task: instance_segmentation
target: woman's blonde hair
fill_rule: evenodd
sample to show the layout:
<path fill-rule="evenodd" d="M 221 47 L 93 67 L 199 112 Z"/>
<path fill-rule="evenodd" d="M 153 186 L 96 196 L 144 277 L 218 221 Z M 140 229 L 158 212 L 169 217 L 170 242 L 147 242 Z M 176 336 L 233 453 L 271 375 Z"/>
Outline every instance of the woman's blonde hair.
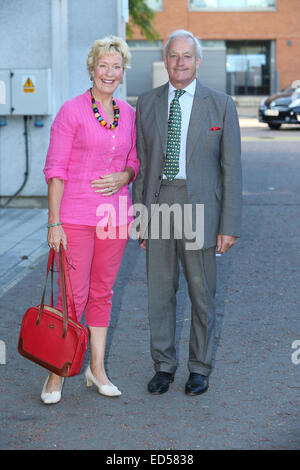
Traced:
<path fill-rule="evenodd" d="M 94 70 L 96 65 L 99 58 L 106 54 L 112 54 L 118 52 L 121 54 L 123 63 L 123 70 L 129 67 L 129 63 L 131 56 L 128 45 L 122 38 L 110 35 L 100 39 L 95 40 L 88 54 L 87 63 L 87 68 L 90 75 L 92 70 Z"/>

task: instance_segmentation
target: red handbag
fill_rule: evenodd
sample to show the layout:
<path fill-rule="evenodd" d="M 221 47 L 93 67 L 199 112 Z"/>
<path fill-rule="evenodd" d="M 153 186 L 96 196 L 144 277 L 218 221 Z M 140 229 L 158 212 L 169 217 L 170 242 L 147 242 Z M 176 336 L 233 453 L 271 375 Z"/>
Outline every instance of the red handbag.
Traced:
<path fill-rule="evenodd" d="M 80 373 L 88 343 L 88 329 L 83 325 L 77 322 L 73 298 L 67 264 L 65 251 L 62 244 L 59 251 L 60 282 L 62 297 L 62 312 L 53 307 L 53 282 L 54 250 L 50 248 L 47 267 L 47 273 L 40 306 L 30 307 L 26 312 L 23 318 L 18 343 L 18 351 L 21 355 L 60 376 L 65 377 L 73 376 Z M 45 294 L 50 268 L 51 266 L 51 301 L 50 306 L 44 304 Z M 70 318 L 68 317 L 67 300 L 69 301 L 71 313 Z"/>

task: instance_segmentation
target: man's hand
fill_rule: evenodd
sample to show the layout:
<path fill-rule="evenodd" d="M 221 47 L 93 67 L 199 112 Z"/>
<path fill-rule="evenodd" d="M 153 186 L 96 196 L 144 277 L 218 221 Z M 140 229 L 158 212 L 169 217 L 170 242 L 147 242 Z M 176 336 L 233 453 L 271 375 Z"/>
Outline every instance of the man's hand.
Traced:
<path fill-rule="evenodd" d="M 99 189 L 95 189 L 95 193 L 102 193 L 102 196 L 110 196 L 118 192 L 123 186 L 128 185 L 130 179 L 130 175 L 128 171 L 124 171 L 122 172 L 116 172 L 106 175 L 100 176 L 98 180 L 94 180 L 90 183 L 92 188 L 101 188 Z"/>
<path fill-rule="evenodd" d="M 67 238 L 65 233 L 61 225 L 57 226 L 57 225 L 48 229 L 48 235 L 47 239 L 49 247 L 54 249 L 57 253 L 59 252 L 60 244 L 62 243 L 65 250 L 67 249 Z"/>
<path fill-rule="evenodd" d="M 217 238 L 217 253 L 222 254 L 226 253 L 237 241 L 238 239 L 238 237 L 226 235 L 218 235 Z"/>

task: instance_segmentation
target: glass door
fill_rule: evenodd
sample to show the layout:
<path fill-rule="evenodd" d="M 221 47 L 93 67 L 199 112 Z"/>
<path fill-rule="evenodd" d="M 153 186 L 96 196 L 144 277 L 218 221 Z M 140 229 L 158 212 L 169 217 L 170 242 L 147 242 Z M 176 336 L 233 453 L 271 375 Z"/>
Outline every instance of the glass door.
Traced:
<path fill-rule="evenodd" d="M 231 95 L 268 95 L 270 92 L 270 54 L 271 50 L 270 45 L 271 41 L 226 41 L 226 48 L 227 52 L 226 59 L 227 85 L 227 92 Z"/>

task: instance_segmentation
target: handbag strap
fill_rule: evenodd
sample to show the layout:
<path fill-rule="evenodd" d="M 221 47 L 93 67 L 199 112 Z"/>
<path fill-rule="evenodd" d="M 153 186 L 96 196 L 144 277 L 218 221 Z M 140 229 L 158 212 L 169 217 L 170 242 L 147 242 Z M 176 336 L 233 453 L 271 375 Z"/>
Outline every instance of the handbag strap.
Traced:
<path fill-rule="evenodd" d="M 60 249 L 60 253 L 61 263 L 60 272 L 63 272 L 65 290 L 66 294 L 66 299 L 68 299 L 70 304 L 70 316 L 73 321 L 77 322 L 76 312 L 75 307 L 72 291 L 70 279 L 69 272 L 67 265 L 67 258 L 65 250 L 62 244 L 61 243 Z"/>
<path fill-rule="evenodd" d="M 73 321 L 77 321 L 76 318 L 75 307 L 74 302 L 68 270 L 66 264 L 66 254 L 62 244 L 60 245 L 59 256 L 60 284 L 62 299 L 63 327 L 63 338 L 65 338 L 67 333 L 68 320 L 67 297 L 68 296 L 70 302 L 71 312 L 71 318 Z M 54 260 L 54 250 L 55 249 L 51 248 L 49 253 L 46 276 L 39 309 L 39 312 L 36 324 L 37 326 L 39 324 L 43 312 L 47 282 L 49 273 L 51 267 L 51 307 L 53 307 L 53 282 Z"/>

